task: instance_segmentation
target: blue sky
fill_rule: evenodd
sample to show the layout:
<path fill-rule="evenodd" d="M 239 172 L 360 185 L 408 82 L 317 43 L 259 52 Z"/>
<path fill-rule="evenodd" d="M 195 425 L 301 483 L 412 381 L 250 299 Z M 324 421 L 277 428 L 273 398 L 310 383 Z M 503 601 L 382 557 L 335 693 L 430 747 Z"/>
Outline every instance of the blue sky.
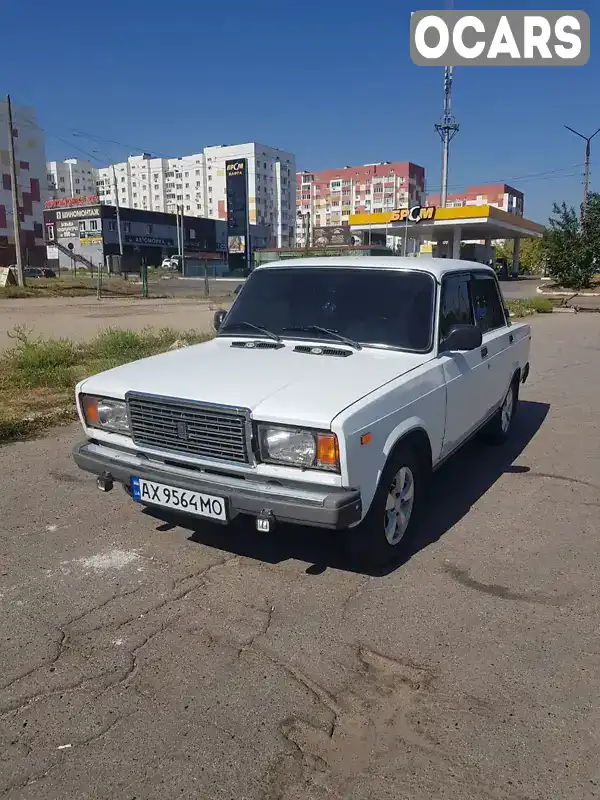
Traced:
<path fill-rule="evenodd" d="M 19 32 L 4 39 L 0 59 L 0 94 L 11 93 L 14 103 L 34 106 L 47 136 L 47 157 L 58 159 L 94 151 L 106 163 L 143 150 L 162 155 L 183 155 L 200 151 L 206 145 L 257 140 L 295 153 L 298 169 L 317 169 L 387 160 L 411 160 L 426 167 L 429 190 L 436 191 L 440 182 L 440 140 L 432 127 L 442 114 L 443 69 L 413 66 L 409 54 L 410 11 L 446 8 L 446 0 L 382 0 L 370 4 L 353 0 L 305 0 L 301 3 L 231 0 L 225 3 L 196 0 L 130 2 L 111 0 L 88 4 L 65 0 L 54 7 L 37 0 L 17 5 L 14 1 L 3 8 L 2 28 Z M 462 129 L 451 146 L 450 190 L 478 183 L 507 181 L 526 192 L 525 215 L 545 223 L 554 199 L 577 204 L 581 195 L 584 142 L 563 129 L 564 123 L 591 135 L 600 125 L 600 111 L 597 88 L 600 78 L 594 33 L 600 10 L 593 1 L 455 0 L 456 9 L 584 9 L 592 22 L 592 58 L 583 68 L 458 68 L 455 73 L 453 109 Z M 591 189 L 600 189 L 600 134 L 592 151 Z M 77 131 L 99 137 L 100 142 L 72 135 Z"/>

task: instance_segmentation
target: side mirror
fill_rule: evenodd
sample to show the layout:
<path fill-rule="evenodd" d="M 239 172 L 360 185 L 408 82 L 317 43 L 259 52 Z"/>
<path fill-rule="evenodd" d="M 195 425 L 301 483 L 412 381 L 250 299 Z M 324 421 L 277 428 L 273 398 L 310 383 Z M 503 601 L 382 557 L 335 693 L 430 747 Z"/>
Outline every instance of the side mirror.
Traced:
<path fill-rule="evenodd" d="M 223 309 L 220 309 L 215 312 L 213 319 L 213 324 L 214 330 L 218 332 L 226 316 L 227 312 Z"/>
<path fill-rule="evenodd" d="M 440 347 L 440 351 L 446 352 L 451 351 L 471 351 L 476 349 L 482 345 L 482 335 L 481 331 L 477 326 L 468 324 L 455 325 L 446 337 L 441 343 Z"/>

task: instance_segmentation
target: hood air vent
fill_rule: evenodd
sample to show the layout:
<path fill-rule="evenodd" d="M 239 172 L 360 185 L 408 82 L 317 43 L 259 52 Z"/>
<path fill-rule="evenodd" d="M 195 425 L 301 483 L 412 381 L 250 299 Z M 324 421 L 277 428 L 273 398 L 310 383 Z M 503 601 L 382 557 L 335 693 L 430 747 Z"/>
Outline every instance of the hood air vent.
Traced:
<path fill-rule="evenodd" d="M 258 341 L 250 340 L 245 340 L 241 341 L 233 341 L 230 346 L 234 348 L 251 349 L 267 349 L 271 350 L 275 349 L 279 349 L 285 346 L 283 343 L 272 341 L 256 340 Z"/>
<path fill-rule="evenodd" d="M 311 345 L 299 345 L 294 348 L 294 352 L 321 356 L 342 357 L 347 357 L 352 355 L 353 351 L 343 349 L 319 346 Z"/>

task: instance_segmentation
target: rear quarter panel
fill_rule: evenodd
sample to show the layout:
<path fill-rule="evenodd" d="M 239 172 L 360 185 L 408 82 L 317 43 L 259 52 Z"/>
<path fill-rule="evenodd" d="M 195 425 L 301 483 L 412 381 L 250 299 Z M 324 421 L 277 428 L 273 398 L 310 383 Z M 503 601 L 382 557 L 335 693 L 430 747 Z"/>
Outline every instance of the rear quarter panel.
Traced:
<path fill-rule="evenodd" d="M 342 482 L 344 486 L 360 488 L 364 517 L 370 505 L 388 457 L 398 440 L 412 430 L 421 429 L 428 435 L 434 461 L 439 457 L 444 439 L 446 404 L 446 389 L 442 365 L 438 359 L 434 359 L 374 391 L 342 412 L 333 420 L 332 429 L 339 437 L 342 468 Z M 371 434 L 369 444 L 361 444 L 361 436 Z"/>

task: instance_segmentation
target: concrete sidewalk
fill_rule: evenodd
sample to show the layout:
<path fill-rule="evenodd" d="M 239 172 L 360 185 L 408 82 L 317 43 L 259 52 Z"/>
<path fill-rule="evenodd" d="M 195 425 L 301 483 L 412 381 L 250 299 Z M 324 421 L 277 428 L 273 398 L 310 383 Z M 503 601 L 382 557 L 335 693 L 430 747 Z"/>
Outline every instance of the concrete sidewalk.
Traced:
<path fill-rule="evenodd" d="M 541 296 L 553 300 L 562 300 L 565 307 L 583 311 L 600 311 L 600 293 L 584 290 L 581 292 L 576 292 L 544 290 L 546 288 L 543 284 L 537 289 L 537 293 Z"/>
<path fill-rule="evenodd" d="M 91 339 L 100 331 L 107 328 L 121 328 L 139 331 L 148 327 L 158 329 L 168 327 L 184 330 L 194 329 L 203 332 L 211 332 L 214 313 L 217 308 L 229 306 L 206 301 L 175 299 L 149 300 L 122 298 L 111 298 L 98 301 L 88 297 L 72 298 L 31 298 L 20 300 L 0 300 L 0 350 L 10 347 L 13 342 L 10 335 L 16 327 L 22 327 L 33 336 L 39 336 L 60 338 Z"/>

